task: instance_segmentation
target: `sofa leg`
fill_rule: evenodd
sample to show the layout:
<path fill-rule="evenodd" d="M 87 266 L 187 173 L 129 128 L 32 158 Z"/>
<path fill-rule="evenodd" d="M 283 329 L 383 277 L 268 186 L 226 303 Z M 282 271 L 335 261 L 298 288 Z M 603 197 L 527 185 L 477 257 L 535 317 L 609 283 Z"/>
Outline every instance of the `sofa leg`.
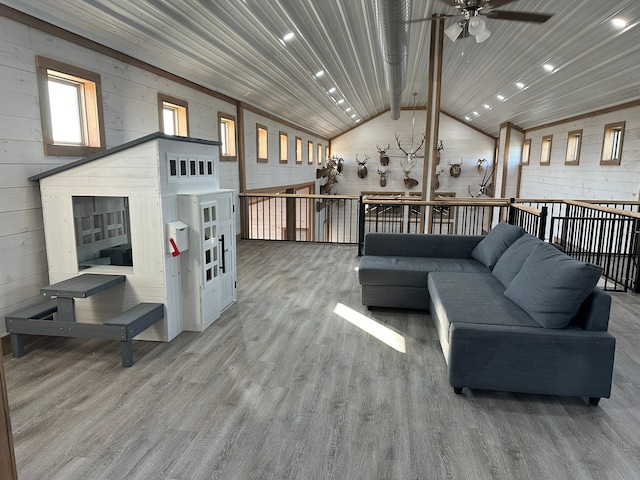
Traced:
<path fill-rule="evenodd" d="M 459 395 L 460 393 L 461 395 L 462 391 L 463 387 L 453 387 L 454 393 Z"/>
<path fill-rule="evenodd" d="M 600 400 L 600 397 L 589 397 L 589 404 L 593 406 L 597 406 Z"/>

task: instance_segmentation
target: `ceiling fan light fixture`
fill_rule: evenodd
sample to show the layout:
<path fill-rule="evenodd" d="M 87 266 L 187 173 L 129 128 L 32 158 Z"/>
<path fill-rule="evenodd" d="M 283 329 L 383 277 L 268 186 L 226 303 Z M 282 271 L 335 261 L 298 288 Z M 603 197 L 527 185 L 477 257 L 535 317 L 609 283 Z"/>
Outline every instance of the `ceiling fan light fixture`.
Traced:
<path fill-rule="evenodd" d="M 481 33 L 475 35 L 476 44 L 477 43 L 481 43 L 490 37 L 491 33 L 491 31 L 485 28 Z"/>
<path fill-rule="evenodd" d="M 477 36 L 481 34 L 486 30 L 486 26 L 485 22 L 480 17 L 474 16 L 469 20 L 469 24 L 468 29 L 470 35 Z"/>
<path fill-rule="evenodd" d="M 461 22 L 456 22 L 450 26 L 445 29 L 444 32 L 451 41 L 454 42 L 459 36 L 463 29 L 463 24 L 462 26 Z"/>

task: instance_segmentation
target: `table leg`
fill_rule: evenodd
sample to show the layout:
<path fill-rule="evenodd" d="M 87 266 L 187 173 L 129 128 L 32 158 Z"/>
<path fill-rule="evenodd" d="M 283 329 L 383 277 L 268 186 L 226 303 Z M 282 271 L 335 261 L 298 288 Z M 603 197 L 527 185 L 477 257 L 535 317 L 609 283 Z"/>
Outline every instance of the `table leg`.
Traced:
<path fill-rule="evenodd" d="M 58 318 L 60 321 L 71 322 L 75 322 L 74 298 L 58 297 L 57 302 L 58 309 L 57 310 L 58 314 Z"/>
<path fill-rule="evenodd" d="M 24 349 L 23 334 L 11 334 L 10 336 L 12 351 L 12 356 L 15 358 L 19 358 L 25 355 Z"/>
<path fill-rule="evenodd" d="M 123 367 L 129 367 L 133 365 L 133 350 L 132 339 L 126 340 L 121 341 L 121 358 Z"/>

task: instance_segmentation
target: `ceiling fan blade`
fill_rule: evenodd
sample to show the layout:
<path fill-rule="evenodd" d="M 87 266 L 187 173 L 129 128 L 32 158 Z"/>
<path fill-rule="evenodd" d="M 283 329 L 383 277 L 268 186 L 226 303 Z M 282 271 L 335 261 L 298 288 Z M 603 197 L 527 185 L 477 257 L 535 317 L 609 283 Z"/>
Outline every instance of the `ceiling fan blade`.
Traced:
<path fill-rule="evenodd" d="M 544 23 L 554 15 L 550 14 L 542 14 L 523 12 L 509 11 L 489 10 L 485 15 L 486 17 L 494 19 L 520 21 L 538 23 Z"/>
<path fill-rule="evenodd" d="M 500 7 L 517 0 L 490 0 L 483 5 L 483 9 L 489 10 L 490 9 L 500 8 Z"/>

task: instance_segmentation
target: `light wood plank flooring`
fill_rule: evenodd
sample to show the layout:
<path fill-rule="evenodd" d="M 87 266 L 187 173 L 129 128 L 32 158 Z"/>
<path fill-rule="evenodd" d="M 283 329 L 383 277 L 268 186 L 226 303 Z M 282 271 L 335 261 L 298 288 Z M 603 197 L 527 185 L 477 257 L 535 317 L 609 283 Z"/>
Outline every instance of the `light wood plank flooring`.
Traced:
<path fill-rule="evenodd" d="M 20 480 L 65 479 L 225 479 L 343 479 L 347 480 L 398 479 L 640 479 L 640 298 L 616 293 L 610 330 L 618 339 L 612 399 L 603 399 L 598 407 L 590 407 L 584 399 L 463 390 L 463 395 L 455 395 L 447 381 L 445 363 L 430 319 L 425 313 L 384 310 L 369 312 L 360 304 L 356 247 L 285 243 L 241 242 L 238 247 L 238 302 L 204 333 L 184 333 L 169 344 L 137 342 L 134 347 L 135 362 L 132 368 L 121 368 L 118 342 L 77 339 L 45 339 L 29 347 L 22 359 L 4 358 Z M 406 354 L 391 347 L 333 312 L 338 303 L 381 323 L 404 339 Z"/>

